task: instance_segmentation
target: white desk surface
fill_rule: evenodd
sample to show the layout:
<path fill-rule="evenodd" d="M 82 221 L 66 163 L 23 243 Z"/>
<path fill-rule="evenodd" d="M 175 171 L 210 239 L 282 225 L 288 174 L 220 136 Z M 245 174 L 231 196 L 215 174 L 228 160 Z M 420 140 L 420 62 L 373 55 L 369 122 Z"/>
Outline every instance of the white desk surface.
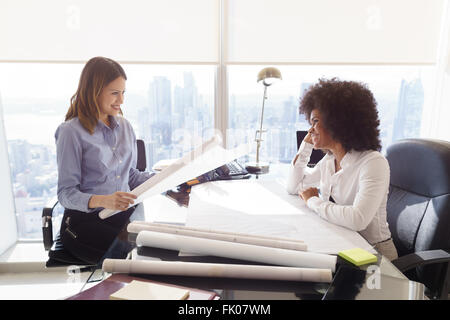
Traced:
<path fill-rule="evenodd" d="M 368 242 L 357 232 L 325 221 L 305 205 L 304 201 L 300 197 L 287 194 L 283 180 L 252 180 L 217 181 L 198 185 L 192 188 L 187 214 L 186 225 L 191 227 L 212 229 L 250 234 L 290 238 L 302 240 L 308 245 L 308 251 L 321 253 L 336 254 L 340 251 L 357 247 L 362 248 L 372 253 L 376 252 Z"/>
<path fill-rule="evenodd" d="M 174 200 L 162 195 L 153 196 L 145 200 L 143 204 L 144 210 L 134 215 L 136 220 L 168 223 L 185 224 L 186 226 L 261 235 L 282 237 L 302 240 L 308 245 L 308 251 L 321 253 L 336 254 L 342 250 L 359 247 L 376 254 L 372 246 L 357 232 L 330 223 L 320 218 L 311 209 L 307 208 L 303 200 L 297 196 L 289 195 L 285 190 L 283 178 L 258 179 L 223 181 L 210 182 L 194 186 L 191 192 L 188 208 L 179 206 Z"/>

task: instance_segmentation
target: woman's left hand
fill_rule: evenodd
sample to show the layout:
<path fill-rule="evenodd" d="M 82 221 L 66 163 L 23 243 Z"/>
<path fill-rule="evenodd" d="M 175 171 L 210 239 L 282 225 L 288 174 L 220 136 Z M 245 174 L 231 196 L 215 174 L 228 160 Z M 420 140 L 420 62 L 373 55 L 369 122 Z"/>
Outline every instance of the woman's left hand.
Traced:
<path fill-rule="evenodd" d="M 301 192 L 299 192 L 299 196 L 306 202 L 308 201 L 308 199 L 314 196 L 319 196 L 318 190 L 319 189 L 311 187 L 313 188 L 309 188 Z"/>

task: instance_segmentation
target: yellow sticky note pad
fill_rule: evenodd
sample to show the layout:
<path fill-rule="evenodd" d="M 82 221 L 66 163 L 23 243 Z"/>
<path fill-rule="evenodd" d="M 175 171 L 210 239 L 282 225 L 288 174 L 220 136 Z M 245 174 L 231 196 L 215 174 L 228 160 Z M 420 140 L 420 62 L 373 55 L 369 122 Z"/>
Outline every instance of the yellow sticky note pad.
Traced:
<path fill-rule="evenodd" d="M 338 253 L 339 256 L 344 259 L 352 263 L 357 266 L 365 265 L 366 264 L 373 263 L 377 262 L 377 257 L 369 252 L 363 249 L 359 248 L 356 248 L 352 249 L 344 250 Z"/>
<path fill-rule="evenodd" d="M 189 298 L 189 292 L 188 290 L 171 286 L 167 286 L 154 283 L 145 282 L 133 280 L 132 282 L 126 285 L 121 289 L 110 295 L 110 299 L 115 300 L 183 300 Z"/>

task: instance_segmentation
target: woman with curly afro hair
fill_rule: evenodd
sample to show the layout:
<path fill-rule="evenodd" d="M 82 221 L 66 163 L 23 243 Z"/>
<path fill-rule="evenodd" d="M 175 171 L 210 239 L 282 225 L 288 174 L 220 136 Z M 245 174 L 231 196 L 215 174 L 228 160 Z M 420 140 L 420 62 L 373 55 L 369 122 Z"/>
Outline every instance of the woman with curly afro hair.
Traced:
<path fill-rule="evenodd" d="M 386 207 L 389 185 L 390 171 L 388 163 L 384 156 L 380 153 L 381 147 L 379 136 L 379 122 L 376 102 L 370 90 L 364 84 L 351 81 L 342 81 L 335 78 L 329 80 L 322 79 L 306 91 L 301 101 L 299 109 L 300 113 L 305 115 L 311 126 L 291 164 L 291 170 L 287 185 L 288 193 L 299 195 L 305 201 L 307 206 L 324 219 L 332 223 L 357 231 L 380 253 L 391 260 L 397 258 L 397 254 L 386 219 Z M 313 169 L 307 166 L 313 148 L 322 150 L 327 154 Z"/>

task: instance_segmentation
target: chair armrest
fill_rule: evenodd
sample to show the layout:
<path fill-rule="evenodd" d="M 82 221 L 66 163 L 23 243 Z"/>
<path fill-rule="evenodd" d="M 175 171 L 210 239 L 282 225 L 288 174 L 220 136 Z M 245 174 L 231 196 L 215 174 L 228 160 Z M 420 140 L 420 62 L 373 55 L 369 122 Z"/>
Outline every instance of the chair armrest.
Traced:
<path fill-rule="evenodd" d="M 450 262 L 450 254 L 443 250 L 429 250 L 427 251 L 422 251 L 413 253 L 403 256 L 391 261 L 402 273 L 416 267 L 430 264 L 445 263 Z"/>
<path fill-rule="evenodd" d="M 53 244 L 53 230 L 52 219 L 53 211 L 58 202 L 57 202 L 51 207 L 44 207 L 42 213 L 42 225 L 43 239 L 44 247 L 46 251 L 50 250 Z"/>
<path fill-rule="evenodd" d="M 450 286 L 450 253 L 444 250 L 430 250 L 413 253 L 403 256 L 397 259 L 392 261 L 392 262 L 400 271 L 404 272 L 411 269 L 416 267 L 421 266 L 432 264 L 438 264 L 442 263 L 443 267 L 439 274 L 440 283 L 432 294 L 432 299 L 447 299 Z"/>

